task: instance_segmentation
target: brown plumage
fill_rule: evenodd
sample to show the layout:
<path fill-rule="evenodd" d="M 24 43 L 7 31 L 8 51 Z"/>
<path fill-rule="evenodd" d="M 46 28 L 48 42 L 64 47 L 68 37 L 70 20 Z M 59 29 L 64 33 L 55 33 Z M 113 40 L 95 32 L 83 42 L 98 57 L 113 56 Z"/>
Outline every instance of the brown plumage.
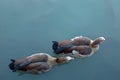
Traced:
<path fill-rule="evenodd" d="M 31 73 L 35 73 L 36 74 L 49 71 L 51 68 L 58 64 L 62 63 L 67 62 L 73 58 L 69 57 L 59 57 L 57 58 L 53 57 L 46 53 L 38 53 L 34 54 L 30 56 L 17 60 L 13 60 L 12 58 L 12 63 L 9 64 L 9 68 L 14 71 L 20 70 L 23 71 Z"/>
<path fill-rule="evenodd" d="M 80 36 L 81 37 L 76 37 L 72 39 L 66 40 L 61 42 L 57 42 L 53 41 L 53 46 L 52 44 L 54 52 L 57 54 L 63 53 L 66 54 L 68 53 L 79 54 L 79 56 L 86 56 L 91 55 L 96 52 L 99 48 L 100 43 L 104 41 L 106 39 L 103 37 L 99 37 L 94 40 L 93 40 L 89 38 Z"/>
<path fill-rule="evenodd" d="M 80 36 L 81 37 L 76 37 L 72 39 L 67 40 L 60 42 L 59 41 L 59 46 L 64 46 L 70 44 L 70 43 L 74 45 L 74 46 L 85 45 L 89 45 L 91 41 L 90 40 L 88 37 L 84 37 Z"/>

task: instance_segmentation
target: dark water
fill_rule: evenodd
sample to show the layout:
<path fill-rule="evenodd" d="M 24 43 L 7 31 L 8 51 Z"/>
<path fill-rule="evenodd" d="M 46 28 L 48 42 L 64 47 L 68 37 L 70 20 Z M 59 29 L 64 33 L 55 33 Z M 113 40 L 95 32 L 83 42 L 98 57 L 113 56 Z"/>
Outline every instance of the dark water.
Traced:
<path fill-rule="evenodd" d="M 120 36 L 119 38 L 120 30 L 120 0 L 0 0 L 0 55 L 1 53 L 0 60 L 0 80 L 120 80 Z M 39 52 L 45 52 L 51 54 L 49 55 L 54 55 L 51 48 L 52 42 L 50 42 L 54 40 L 61 41 L 67 39 L 72 38 L 80 35 L 87 36 L 93 39 L 100 36 L 105 36 L 106 40 L 102 45 L 101 43 L 100 49 L 96 54 L 88 58 L 84 59 L 77 59 L 73 61 L 70 63 L 58 66 L 52 69 L 50 72 L 39 75 L 25 74 L 21 76 L 17 75 L 20 73 L 14 73 L 9 70 L 8 65 L 10 62 L 9 60 L 12 58 L 17 59 Z"/>

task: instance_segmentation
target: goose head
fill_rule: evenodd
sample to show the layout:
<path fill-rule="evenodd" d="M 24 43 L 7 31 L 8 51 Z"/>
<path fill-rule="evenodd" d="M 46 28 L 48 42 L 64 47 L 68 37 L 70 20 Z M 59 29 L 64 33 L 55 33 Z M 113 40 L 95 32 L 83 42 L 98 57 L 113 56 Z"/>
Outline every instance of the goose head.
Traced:
<path fill-rule="evenodd" d="M 93 41 L 91 44 L 91 47 L 94 48 L 98 47 L 100 44 L 101 43 L 106 40 L 105 39 L 104 37 L 99 37 L 94 40 Z"/>
<path fill-rule="evenodd" d="M 58 63 L 64 63 L 74 59 L 73 57 L 68 56 L 66 57 L 62 57 L 56 58 L 55 62 L 56 61 Z"/>

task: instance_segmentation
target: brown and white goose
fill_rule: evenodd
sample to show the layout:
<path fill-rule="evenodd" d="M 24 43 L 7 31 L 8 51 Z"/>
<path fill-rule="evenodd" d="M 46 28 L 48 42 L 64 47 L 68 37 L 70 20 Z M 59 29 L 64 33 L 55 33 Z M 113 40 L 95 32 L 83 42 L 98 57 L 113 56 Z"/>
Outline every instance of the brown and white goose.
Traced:
<path fill-rule="evenodd" d="M 80 36 L 78 37 L 76 37 L 72 39 L 67 40 L 60 42 L 53 41 L 53 43 L 52 47 L 55 53 L 58 54 L 65 53 L 63 54 L 74 53 L 72 54 L 76 57 L 81 57 L 79 56 L 84 57 L 91 56 L 93 54 L 98 50 L 99 50 L 99 46 L 101 42 L 102 43 L 105 39 L 104 37 L 99 37 L 94 40 L 91 39 L 86 37 Z"/>
<path fill-rule="evenodd" d="M 55 66 L 58 64 L 64 63 L 69 61 L 73 59 L 73 58 L 68 56 L 66 57 L 59 57 L 57 58 L 53 57 L 46 53 L 37 53 L 35 54 L 34 54 L 30 56 L 17 60 L 11 59 L 12 62 L 9 64 L 9 68 L 14 72 L 19 70 L 22 71 L 30 73 L 36 74 L 49 71 L 50 70 Z"/>

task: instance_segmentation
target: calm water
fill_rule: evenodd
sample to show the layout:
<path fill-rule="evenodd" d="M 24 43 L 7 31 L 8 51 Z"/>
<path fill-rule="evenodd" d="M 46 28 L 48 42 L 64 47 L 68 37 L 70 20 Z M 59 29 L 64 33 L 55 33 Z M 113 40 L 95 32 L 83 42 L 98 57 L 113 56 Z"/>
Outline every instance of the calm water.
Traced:
<path fill-rule="evenodd" d="M 120 30 L 120 0 L 0 0 L 0 55 L 1 53 L 0 60 L 0 80 L 120 80 L 120 36 L 119 38 Z M 100 36 L 105 36 L 106 40 L 100 47 L 100 49 L 96 54 L 91 57 L 84 59 L 77 59 L 73 61 L 70 63 L 58 66 L 51 70 L 50 72 L 39 75 L 23 74 L 25 75 L 19 76 L 19 73 L 14 73 L 9 70 L 8 65 L 10 63 L 10 59 L 12 58 L 17 59 L 39 52 L 45 52 L 51 54 L 49 55 L 54 55 L 51 48 L 52 43 L 51 41 L 55 40 L 60 41 L 78 36 L 79 35 L 87 36 L 93 39 Z"/>

